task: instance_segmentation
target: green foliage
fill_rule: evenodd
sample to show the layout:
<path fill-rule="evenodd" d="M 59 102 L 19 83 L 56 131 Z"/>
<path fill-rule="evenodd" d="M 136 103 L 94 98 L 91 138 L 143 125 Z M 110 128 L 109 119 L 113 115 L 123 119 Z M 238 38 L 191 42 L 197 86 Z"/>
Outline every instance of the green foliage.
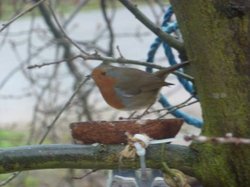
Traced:
<path fill-rule="evenodd" d="M 10 130 L 0 130 L 0 147 L 9 147 L 21 145 L 21 144 L 23 141 L 25 136 L 24 133 L 20 132 L 20 131 L 18 132 Z"/>

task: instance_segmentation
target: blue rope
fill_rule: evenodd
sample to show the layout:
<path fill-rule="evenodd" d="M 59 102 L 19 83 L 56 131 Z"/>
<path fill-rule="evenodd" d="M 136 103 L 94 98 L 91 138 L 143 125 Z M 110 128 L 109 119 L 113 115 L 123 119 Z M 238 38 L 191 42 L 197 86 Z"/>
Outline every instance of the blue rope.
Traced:
<path fill-rule="evenodd" d="M 173 9 L 171 5 L 167 8 L 167 9 L 165 13 L 162 25 L 163 26 L 169 24 L 167 23 L 171 21 L 170 20 L 174 12 L 173 13 Z"/>
<path fill-rule="evenodd" d="M 161 39 L 157 37 L 153 43 L 151 44 L 150 49 L 147 55 L 148 56 L 147 61 L 147 62 L 152 63 L 154 62 L 154 57 L 156 52 L 160 46 L 162 42 L 162 40 Z M 172 6 L 169 6 L 164 16 L 164 20 L 162 24 L 162 28 L 163 27 L 168 24 L 169 20 L 170 22 L 171 17 L 173 14 L 173 10 Z M 149 67 L 148 68 L 147 66 L 146 71 L 152 73 L 153 71 L 153 69 Z M 168 27 L 169 31 L 170 33 L 171 31 L 171 27 Z M 174 31 L 173 29 L 172 33 Z"/>
<path fill-rule="evenodd" d="M 168 59 L 170 65 L 173 65 L 177 64 L 177 63 L 174 56 L 171 48 L 168 44 L 164 43 L 163 44 L 165 54 Z M 186 91 L 187 91 L 192 95 L 194 95 L 194 90 L 193 86 L 191 82 L 179 76 L 177 76 L 178 81 L 182 84 Z"/>
<path fill-rule="evenodd" d="M 162 42 L 160 38 L 156 38 L 152 44 L 151 43 L 150 50 L 148 52 L 147 57 L 148 55 L 147 62 L 151 63 L 155 62 L 154 61 L 155 54 Z M 151 73 L 153 72 L 153 68 L 149 67 L 146 67 L 146 71 Z"/>
<path fill-rule="evenodd" d="M 203 121 L 202 121 L 187 114 L 179 110 L 175 110 L 171 112 L 172 115 L 178 118 L 182 118 L 186 123 L 194 126 L 198 128 L 201 128 L 203 125 Z M 165 108 L 169 109 L 173 107 L 169 102 L 165 96 L 161 95 L 160 96 L 159 101 L 162 105 Z"/>
<path fill-rule="evenodd" d="M 170 22 L 171 16 L 173 15 L 173 11 L 172 6 L 169 6 L 164 16 L 164 19 L 162 24 L 162 28 L 165 32 L 170 34 L 178 29 L 178 23 L 176 22 Z M 201 128 L 203 124 L 203 121 L 193 117 L 179 110 L 175 110 L 171 112 L 171 114 L 178 118 L 182 118 L 188 124 L 192 125 L 196 127 Z M 152 63 L 154 62 L 154 58 L 156 53 L 162 42 L 162 40 L 161 39 L 157 37 L 151 45 L 147 55 L 148 56 L 147 61 L 147 62 Z M 164 43 L 163 44 L 165 54 L 171 66 L 177 63 L 174 56 L 171 48 L 168 44 Z M 178 76 L 177 75 L 178 80 L 189 93 L 192 94 L 194 93 L 194 89 L 192 83 Z M 159 101 L 162 105 L 164 107 L 168 109 L 173 107 L 165 96 L 161 95 Z M 152 72 L 152 68 L 148 67 L 146 69 L 147 72 Z"/>
<path fill-rule="evenodd" d="M 164 16 L 164 20 L 162 26 L 165 32 L 170 33 L 175 32 L 178 27 L 177 22 L 172 23 L 168 24 L 168 20 L 169 22 L 173 12 L 171 5 L 168 10 L 167 10 L 165 15 Z M 162 42 L 162 41 L 158 36 L 151 45 L 147 55 L 148 56 L 147 61 L 147 62 L 152 63 L 154 62 L 154 59 L 156 52 L 160 46 Z M 148 67 L 147 66 L 146 71 L 152 73 L 153 69 L 154 68 Z"/>

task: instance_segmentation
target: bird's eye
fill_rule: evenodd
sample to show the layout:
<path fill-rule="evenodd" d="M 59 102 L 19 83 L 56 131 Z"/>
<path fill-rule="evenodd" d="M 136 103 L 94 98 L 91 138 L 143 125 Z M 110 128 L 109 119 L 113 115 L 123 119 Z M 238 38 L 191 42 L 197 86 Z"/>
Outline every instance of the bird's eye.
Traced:
<path fill-rule="evenodd" d="M 106 74 L 107 73 L 103 71 L 102 73 L 101 71 L 101 75 L 105 76 Z"/>

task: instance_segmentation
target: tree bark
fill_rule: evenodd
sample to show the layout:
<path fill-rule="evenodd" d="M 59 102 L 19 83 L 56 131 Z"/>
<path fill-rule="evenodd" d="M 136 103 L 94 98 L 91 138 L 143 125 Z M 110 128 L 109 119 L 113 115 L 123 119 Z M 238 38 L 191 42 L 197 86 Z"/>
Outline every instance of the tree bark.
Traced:
<path fill-rule="evenodd" d="M 91 169 L 115 169 L 119 168 L 130 169 L 136 169 L 140 168 L 138 157 L 134 159 L 122 159 L 122 162 L 119 158 L 119 152 L 124 149 L 125 145 L 103 145 L 99 144 L 93 145 L 86 145 L 58 144 L 56 145 L 40 145 L 24 146 L 2 149 L 0 151 L 0 173 L 5 173 L 28 170 L 56 168 L 68 168 Z M 146 166 L 152 168 L 163 168 L 162 162 L 166 162 L 170 166 L 184 171 L 188 174 L 192 175 L 192 166 L 196 161 L 196 152 L 188 147 L 178 145 L 166 144 L 158 145 L 151 145 L 147 148 L 146 161 Z"/>
<path fill-rule="evenodd" d="M 240 1 L 231 1 L 223 0 L 219 1 L 193 0 L 171 0 L 175 12 L 182 32 L 188 57 L 191 61 L 191 66 L 202 108 L 205 125 L 202 134 L 209 136 L 223 136 L 228 132 L 233 133 L 235 137 L 250 138 L 250 130 L 249 126 L 250 122 L 250 97 L 249 93 L 250 83 L 250 4 L 250 0 Z M 248 145 L 227 145 L 197 144 L 191 146 L 198 150 L 200 159 L 194 166 L 194 173 L 202 182 L 204 186 L 225 186 L 250 187 L 250 150 Z"/>

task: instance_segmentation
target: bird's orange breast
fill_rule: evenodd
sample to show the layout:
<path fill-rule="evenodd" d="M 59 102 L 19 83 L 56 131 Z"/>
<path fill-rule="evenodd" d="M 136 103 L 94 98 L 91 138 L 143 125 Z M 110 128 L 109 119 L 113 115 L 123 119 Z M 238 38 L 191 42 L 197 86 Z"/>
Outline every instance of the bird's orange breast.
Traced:
<path fill-rule="evenodd" d="M 92 73 L 92 77 L 96 83 L 103 97 L 108 104 L 117 109 L 122 109 L 125 107 L 124 105 L 117 95 L 114 89 L 115 85 L 117 81 L 113 78 L 108 76 L 102 75 L 102 70 L 97 68 L 95 69 L 94 69 Z"/>

